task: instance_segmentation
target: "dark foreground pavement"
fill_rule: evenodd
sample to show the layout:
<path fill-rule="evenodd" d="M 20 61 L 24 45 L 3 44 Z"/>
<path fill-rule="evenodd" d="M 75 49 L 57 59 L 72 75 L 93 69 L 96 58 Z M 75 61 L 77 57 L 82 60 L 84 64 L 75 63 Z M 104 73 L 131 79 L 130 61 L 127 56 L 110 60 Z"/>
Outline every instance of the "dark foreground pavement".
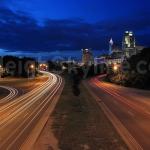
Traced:
<path fill-rule="evenodd" d="M 64 150 L 124 150 L 128 149 L 110 122 L 106 117 L 103 112 L 89 93 L 83 85 L 80 85 L 80 92 L 81 92 L 79 96 L 74 96 L 70 80 L 66 76 L 66 84 L 62 94 L 58 103 L 52 116 L 50 116 L 48 121 L 46 125 L 34 147 L 35 150 L 55 150 L 59 149 Z"/>

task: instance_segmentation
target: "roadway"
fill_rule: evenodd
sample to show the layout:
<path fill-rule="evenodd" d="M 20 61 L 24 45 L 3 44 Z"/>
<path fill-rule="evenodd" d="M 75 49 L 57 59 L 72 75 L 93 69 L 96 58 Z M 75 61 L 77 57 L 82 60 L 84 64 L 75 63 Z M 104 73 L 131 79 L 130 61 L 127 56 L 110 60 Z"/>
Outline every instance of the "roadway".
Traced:
<path fill-rule="evenodd" d="M 38 87 L 31 91 L 0 107 L 0 150 L 4 150 L 6 149 L 15 150 L 20 149 L 21 145 L 26 141 L 31 132 L 34 128 L 42 116 L 49 106 L 49 105 L 53 105 L 53 102 L 58 93 L 59 90 L 62 86 L 63 81 L 61 77 L 50 73 L 42 72 L 48 76 L 48 79 L 42 84 Z"/>
<path fill-rule="evenodd" d="M 150 150 L 150 92 L 148 91 L 141 90 L 129 88 L 124 87 L 108 83 L 103 82 L 102 80 L 104 76 L 97 76 L 87 81 L 86 83 L 95 96 L 99 98 L 102 102 L 115 116 L 127 130 L 131 135 L 137 142 L 140 145 L 141 149 L 148 150 Z"/>
<path fill-rule="evenodd" d="M 0 104 L 2 104 L 8 102 L 13 99 L 18 95 L 18 90 L 14 88 L 5 86 L 0 86 L 0 88 L 4 89 L 9 91 L 9 94 L 5 97 L 1 99 L 0 100 Z"/>

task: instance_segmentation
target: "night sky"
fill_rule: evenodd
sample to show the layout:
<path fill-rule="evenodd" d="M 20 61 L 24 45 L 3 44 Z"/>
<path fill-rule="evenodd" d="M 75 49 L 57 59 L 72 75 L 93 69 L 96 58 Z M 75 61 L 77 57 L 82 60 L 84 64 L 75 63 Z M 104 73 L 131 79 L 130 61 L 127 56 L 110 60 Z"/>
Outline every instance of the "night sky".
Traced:
<path fill-rule="evenodd" d="M 0 51 L 1 55 L 8 54 L 18 55 L 20 56 L 22 55 L 43 56 L 43 58 L 47 56 L 55 59 L 59 57 L 64 57 L 66 58 L 71 56 L 80 58 L 81 48 L 92 48 L 95 55 L 99 55 L 106 50 L 108 50 L 108 40 L 112 37 L 115 43 L 121 46 L 121 42 L 124 31 L 129 30 L 134 31 L 136 39 L 138 45 L 150 46 L 149 37 L 150 39 L 150 1 L 146 0 L 140 1 L 142 0 L 0 0 Z"/>

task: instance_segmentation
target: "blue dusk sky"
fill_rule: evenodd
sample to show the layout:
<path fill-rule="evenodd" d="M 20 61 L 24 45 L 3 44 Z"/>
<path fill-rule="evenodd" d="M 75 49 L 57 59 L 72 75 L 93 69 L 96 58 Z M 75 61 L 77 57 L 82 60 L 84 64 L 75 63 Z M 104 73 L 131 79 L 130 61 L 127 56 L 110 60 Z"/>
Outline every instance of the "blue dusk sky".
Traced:
<path fill-rule="evenodd" d="M 81 48 L 92 48 L 95 55 L 99 55 L 105 51 L 103 50 L 108 50 L 108 43 L 111 37 L 112 37 L 115 43 L 121 46 L 122 36 L 123 38 L 124 31 L 129 30 L 134 32 L 136 37 L 137 45 L 150 46 L 150 1 L 148 0 L 102 0 L 0 0 L 0 51 L 1 55 L 9 55 L 9 54 L 21 56 L 29 56 L 27 55 L 35 56 L 39 56 L 55 58 L 60 57 L 75 57 L 79 58 L 81 53 Z"/>

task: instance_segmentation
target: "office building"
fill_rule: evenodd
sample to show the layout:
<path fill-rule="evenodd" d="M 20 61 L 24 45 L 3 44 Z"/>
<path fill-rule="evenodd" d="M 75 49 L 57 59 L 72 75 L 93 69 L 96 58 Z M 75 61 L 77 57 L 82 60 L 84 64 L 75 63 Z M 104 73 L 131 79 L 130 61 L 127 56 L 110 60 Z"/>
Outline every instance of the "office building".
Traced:
<path fill-rule="evenodd" d="M 133 33 L 134 32 L 128 31 L 126 31 L 123 37 L 122 44 L 122 49 L 124 53 L 124 55 L 126 58 L 130 58 L 132 55 L 136 55 L 136 44 L 135 37 Z"/>
<path fill-rule="evenodd" d="M 90 65 L 94 64 L 94 58 L 92 52 L 92 50 L 90 49 L 82 49 L 82 64 L 85 65 Z"/>

